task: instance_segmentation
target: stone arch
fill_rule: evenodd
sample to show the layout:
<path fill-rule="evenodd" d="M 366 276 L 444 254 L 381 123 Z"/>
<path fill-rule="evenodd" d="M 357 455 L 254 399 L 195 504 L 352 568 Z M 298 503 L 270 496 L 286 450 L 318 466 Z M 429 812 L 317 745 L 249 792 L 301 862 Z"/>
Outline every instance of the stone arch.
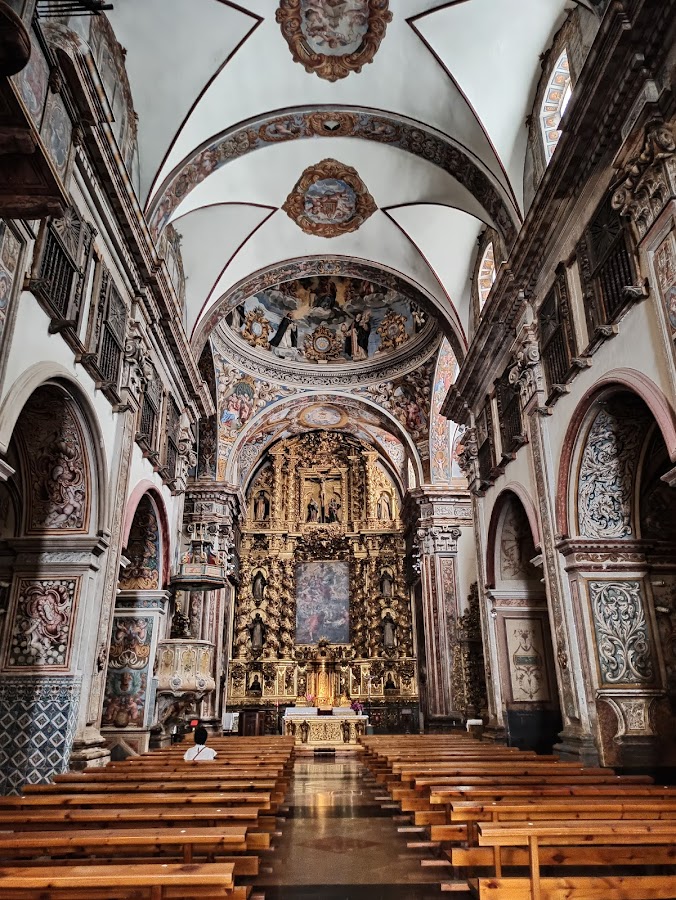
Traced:
<path fill-rule="evenodd" d="M 609 372 L 587 391 L 579 403 L 570 421 L 563 444 L 559 466 L 559 472 L 556 497 L 556 521 L 558 534 L 566 538 L 571 532 L 570 502 L 574 463 L 584 425 L 594 404 L 605 397 L 624 389 L 638 396 L 645 404 L 652 414 L 660 430 L 671 461 L 676 461 L 676 412 L 658 385 L 638 370 L 626 368 L 621 368 Z"/>
<path fill-rule="evenodd" d="M 159 528 L 159 567 L 160 579 L 158 589 L 162 588 L 168 583 L 170 566 L 170 537 L 169 524 L 165 504 L 160 492 L 154 484 L 147 479 L 143 479 L 134 488 L 130 494 L 126 507 L 121 536 L 122 546 L 127 548 L 130 538 L 130 533 L 140 504 L 147 496 L 156 516 Z"/>
<path fill-rule="evenodd" d="M 80 418 L 89 456 L 92 495 L 95 500 L 94 513 L 91 518 L 90 532 L 104 531 L 108 525 L 107 463 L 103 438 L 96 410 L 91 400 L 73 374 L 59 364 L 51 362 L 42 362 L 29 367 L 11 386 L 0 407 L 0 456 L 6 456 L 18 420 L 28 401 L 40 387 L 51 384 L 66 392 L 73 400 Z"/>
<path fill-rule="evenodd" d="M 486 568 L 487 586 L 494 587 L 496 579 L 496 555 L 499 545 L 498 540 L 499 526 L 502 522 L 507 504 L 515 498 L 522 506 L 531 532 L 534 550 L 539 550 L 541 540 L 539 522 L 534 502 L 528 492 L 522 485 L 511 481 L 500 493 L 494 505 L 487 535 Z"/>
<path fill-rule="evenodd" d="M 648 378 L 628 369 L 611 374 L 589 391 L 577 408 L 566 439 L 559 489 L 559 515 L 565 512 L 565 539 L 561 543 L 577 617 L 584 622 L 584 647 L 590 705 L 596 709 L 595 738 L 604 765 L 653 765 L 672 762 L 668 749 L 676 729 L 676 535 L 669 524 L 676 509 L 676 495 L 672 494 L 673 412 L 660 391 Z"/>
<path fill-rule="evenodd" d="M 501 492 L 492 513 L 487 544 L 487 570 L 489 614 L 486 618 L 488 643 L 494 655 L 496 688 L 499 692 L 501 714 L 510 744 L 549 753 L 558 738 L 562 725 L 548 607 L 541 569 L 532 562 L 536 555 L 537 518 L 532 500 L 522 486 L 513 484 Z"/>

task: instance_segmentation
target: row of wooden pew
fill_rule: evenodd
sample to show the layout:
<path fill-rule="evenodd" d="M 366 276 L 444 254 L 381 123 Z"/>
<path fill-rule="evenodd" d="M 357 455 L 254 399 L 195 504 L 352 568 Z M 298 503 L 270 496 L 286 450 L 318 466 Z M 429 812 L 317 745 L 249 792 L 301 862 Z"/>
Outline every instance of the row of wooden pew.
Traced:
<path fill-rule="evenodd" d="M 5 900 L 184 900 L 231 898 L 243 900 L 251 894 L 251 881 L 259 872 L 259 855 L 269 851 L 277 823 L 276 814 L 288 788 L 293 766 L 293 737 L 240 738 L 230 737 L 209 740 L 218 757 L 212 761 L 183 761 L 187 742 L 91 770 L 57 776 L 52 784 L 26 786 L 23 796 L 0 798 L 0 899 Z"/>
<path fill-rule="evenodd" d="M 422 863 L 453 868 L 453 878 L 441 885 L 447 891 L 470 891 L 483 900 L 631 900 L 676 899 L 676 786 L 655 784 L 649 776 L 624 776 L 606 768 L 595 768 L 456 735 L 371 736 L 362 738 L 364 762 L 376 781 L 414 822 L 399 829 L 415 838 L 410 845 L 431 848 L 439 857 Z"/>

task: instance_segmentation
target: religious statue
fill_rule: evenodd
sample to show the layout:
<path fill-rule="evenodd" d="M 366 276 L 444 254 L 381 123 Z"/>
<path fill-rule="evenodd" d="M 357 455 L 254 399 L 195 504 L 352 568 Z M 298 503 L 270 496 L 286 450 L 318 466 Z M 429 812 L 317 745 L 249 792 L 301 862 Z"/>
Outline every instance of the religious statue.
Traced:
<path fill-rule="evenodd" d="M 348 719 L 344 719 L 341 723 L 342 738 L 344 743 L 349 743 L 350 739 L 350 723 Z"/>
<path fill-rule="evenodd" d="M 392 577 L 389 571 L 385 570 L 381 575 L 380 586 L 380 592 L 383 597 L 391 597 L 392 595 L 393 582 Z"/>
<path fill-rule="evenodd" d="M 384 687 L 385 692 L 392 691 L 396 691 L 396 685 L 393 679 L 392 673 L 388 672 L 386 681 Z"/>
<path fill-rule="evenodd" d="M 304 720 L 300 725 L 301 739 L 302 744 L 307 742 L 309 735 L 309 726 L 308 722 Z"/>
<path fill-rule="evenodd" d="M 390 614 L 388 612 L 382 620 L 383 638 L 383 645 L 386 650 L 394 649 L 395 645 L 395 634 L 396 624 Z"/>
<path fill-rule="evenodd" d="M 265 492 L 262 489 L 256 496 L 254 507 L 254 516 L 257 521 L 265 521 L 269 516 L 270 507 L 269 500 Z"/>
<path fill-rule="evenodd" d="M 257 571 L 253 579 L 252 586 L 252 594 L 255 601 L 261 602 L 264 598 L 266 582 L 263 572 Z"/>
<path fill-rule="evenodd" d="M 319 521 L 319 506 L 317 502 L 314 498 L 311 498 L 308 504 L 307 513 L 307 517 L 306 521 L 315 523 Z"/>
<path fill-rule="evenodd" d="M 390 497 L 386 492 L 382 492 L 377 503 L 377 519 L 384 521 L 390 521 L 392 518 L 392 510 Z"/>
<path fill-rule="evenodd" d="M 252 648 L 254 652 L 259 652 L 262 650 L 264 641 L 264 624 L 260 614 L 257 614 L 253 620 L 251 626 L 251 638 Z"/>
<path fill-rule="evenodd" d="M 249 686 L 249 691 L 253 693 L 262 693 L 262 688 L 258 673 L 254 673 L 253 678 Z"/>
<path fill-rule="evenodd" d="M 337 498 L 333 497 L 329 503 L 328 512 L 328 523 L 334 523 L 339 521 L 339 516 L 341 505 Z"/>

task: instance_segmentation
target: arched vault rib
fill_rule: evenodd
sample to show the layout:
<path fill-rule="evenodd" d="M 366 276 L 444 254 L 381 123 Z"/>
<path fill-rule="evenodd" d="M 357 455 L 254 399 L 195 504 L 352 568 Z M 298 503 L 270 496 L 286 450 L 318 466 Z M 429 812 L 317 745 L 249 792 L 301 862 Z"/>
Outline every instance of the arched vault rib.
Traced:
<path fill-rule="evenodd" d="M 193 188 L 226 163 L 262 148 L 291 140 L 348 137 L 389 145 L 408 152 L 440 167 L 471 192 L 485 211 L 487 217 L 501 233 L 508 248 L 514 243 L 520 222 L 520 215 L 511 198 L 481 162 L 463 146 L 446 134 L 412 119 L 384 111 L 350 106 L 316 106 L 290 109 L 248 120 L 220 133 L 193 151 L 165 180 L 146 211 L 153 233 L 158 234 Z"/>
<path fill-rule="evenodd" d="M 418 449 L 410 436 L 396 418 L 372 400 L 346 392 L 330 391 L 323 389 L 318 389 L 280 399 L 254 416 L 240 434 L 230 450 L 225 473 L 225 481 L 230 484 L 238 484 L 240 480 L 239 459 L 243 449 L 262 434 L 271 418 L 277 420 L 281 411 L 290 410 L 301 405 L 325 404 L 339 406 L 346 404 L 360 407 L 380 419 L 379 427 L 388 432 L 400 442 L 413 469 L 416 486 L 423 483 L 423 469 Z M 403 496 L 406 490 L 396 466 L 380 443 L 372 435 L 371 444 L 388 463 L 388 468 Z M 262 446 L 257 460 L 249 467 L 245 483 L 241 486 L 245 493 L 262 457 L 280 437 L 276 435 L 269 442 Z M 340 429 L 352 433 L 349 428 Z M 309 425 L 305 431 L 313 430 Z M 368 426 L 364 430 L 368 432 Z"/>

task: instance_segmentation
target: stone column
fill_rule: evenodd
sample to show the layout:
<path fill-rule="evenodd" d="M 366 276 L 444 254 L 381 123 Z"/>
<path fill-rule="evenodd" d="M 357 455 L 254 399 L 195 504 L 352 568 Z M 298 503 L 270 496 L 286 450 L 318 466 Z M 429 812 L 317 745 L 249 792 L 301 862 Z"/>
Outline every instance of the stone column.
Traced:
<path fill-rule="evenodd" d="M 429 725 L 443 726 L 463 717 L 461 690 L 458 684 L 454 687 L 454 663 L 452 650 L 455 640 L 458 620 L 463 612 L 459 596 L 457 559 L 458 555 L 458 542 L 464 531 L 471 542 L 472 514 L 468 493 L 462 491 L 432 486 L 424 486 L 409 493 L 406 514 L 410 527 L 415 527 L 415 541 L 419 551 L 424 639 L 426 662 L 426 717 Z"/>

